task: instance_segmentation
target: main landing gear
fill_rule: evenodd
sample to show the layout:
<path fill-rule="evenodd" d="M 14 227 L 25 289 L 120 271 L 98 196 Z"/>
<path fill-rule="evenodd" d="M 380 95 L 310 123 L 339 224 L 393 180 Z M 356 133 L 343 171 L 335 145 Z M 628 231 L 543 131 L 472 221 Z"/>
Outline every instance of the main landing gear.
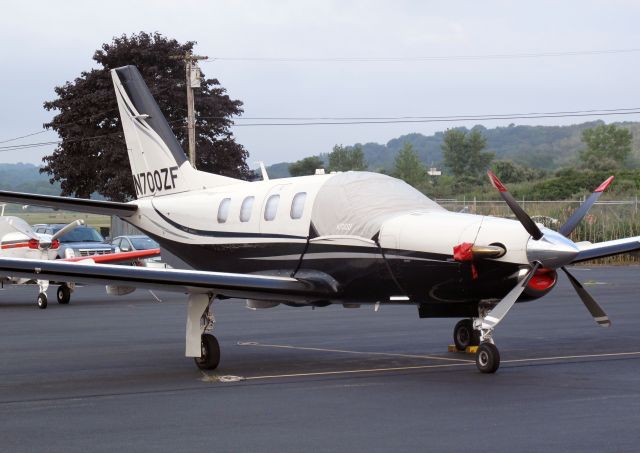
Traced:
<path fill-rule="evenodd" d="M 193 357 L 196 364 L 201 370 L 212 370 L 218 367 L 220 360 L 220 349 L 219 344 L 215 336 L 211 333 L 214 327 L 215 321 L 212 308 L 212 304 L 215 299 L 214 295 L 202 294 L 190 294 L 188 302 L 186 336 L 186 356 Z"/>
<path fill-rule="evenodd" d="M 71 295 L 71 291 L 70 287 L 65 284 L 63 284 L 58 287 L 56 294 L 58 303 L 61 304 L 69 304 Z"/>
<path fill-rule="evenodd" d="M 477 346 L 475 359 L 478 370 L 483 373 L 494 373 L 498 370 L 500 363 L 500 354 L 492 339 L 493 329 L 492 327 L 487 328 L 487 324 L 483 322 L 487 314 L 487 309 L 480 308 L 478 318 L 459 320 L 454 329 L 453 338 L 457 350 L 464 351 L 469 347 L 473 346 Z"/>
<path fill-rule="evenodd" d="M 220 349 L 218 341 L 214 335 L 205 333 L 206 334 L 201 335 L 201 357 L 195 357 L 194 360 L 198 368 L 205 370 L 213 370 L 219 365 L 220 359 Z"/>

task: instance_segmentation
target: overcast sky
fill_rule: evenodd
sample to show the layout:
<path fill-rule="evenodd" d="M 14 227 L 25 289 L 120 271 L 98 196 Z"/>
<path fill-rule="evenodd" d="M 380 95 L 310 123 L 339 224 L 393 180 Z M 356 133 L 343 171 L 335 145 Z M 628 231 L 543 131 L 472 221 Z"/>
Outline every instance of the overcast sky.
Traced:
<path fill-rule="evenodd" d="M 54 99 L 53 88 L 91 68 L 93 52 L 115 35 L 157 31 L 182 42 L 195 39 L 197 53 L 221 59 L 201 64 L 206 76 L 218 78 L 232 98 L 244 101 L 245 117 L 375 117 L 473 115 L 625 108 L 640 107 L 638 95 L 640 52 L 548 57 L 455 59 L 414 61 L 423 57 L 440 57 L 527 54 L 640 48 L 640 2 L 631 0 L 573 1 L 346 1 L 217 1 L 173 0 L 92 2 L 71 0 L 59 2 L 35 0 L 5 4 L 0 19 L 0 141 L 35 132 L 53 116 L 42 108 L 43 101 Z M 373 142 L 384 143 L 400 135 L 413 132 L 428 134 L 460 125 L 473 126 L 475 121 L 456 123 L 233 127 L 237 139 L 250 153 L 249 165 L 260 159 L 270 164 L 330 151 L 333 145 Z M 0 153 L 0 162 L 39 162 L 53 147 Z M 486 127 L 515 124 L 573 124 L 594 118 L 558 118 L 484 121 Z M 402 61 L 318 61 L 228 60 L 232 58 L 279 58 L 312 59 L 396 58 Z M 56 140 L 56 134 L 49 132 L 0 146 Z M 602 117 L 607 121 L 640 119 L 640 115 Z"/>

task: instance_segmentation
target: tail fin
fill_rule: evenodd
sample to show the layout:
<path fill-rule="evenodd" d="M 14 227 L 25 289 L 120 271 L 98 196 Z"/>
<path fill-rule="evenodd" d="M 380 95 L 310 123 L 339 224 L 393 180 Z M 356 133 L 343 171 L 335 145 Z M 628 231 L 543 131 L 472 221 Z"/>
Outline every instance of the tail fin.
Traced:
<path fill-rule="evenodd" d="M 183 150 L 149 90 L 140 73 L 135 66 L 125 66 L 111 70 L 115 90 L 137 197 L 142 198 L 236 183 L 240 180 L 198 171 L 191 166 Z"/>

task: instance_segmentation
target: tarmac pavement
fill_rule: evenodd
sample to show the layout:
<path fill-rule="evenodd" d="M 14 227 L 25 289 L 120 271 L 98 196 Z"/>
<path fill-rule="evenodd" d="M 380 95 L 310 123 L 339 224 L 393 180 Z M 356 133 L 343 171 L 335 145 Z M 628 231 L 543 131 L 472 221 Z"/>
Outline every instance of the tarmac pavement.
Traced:
<path fill-rule="evenodd" d="M 0 451 L 275 451 L 615 451 L 638 451 L 640 416 L 640 267 L 577 268 L 573 272 L 610 315 L 613 325 L 608 329 L 597 327 L 562 274 L 557 289 L 541 300 L 516 305 L 497 329 L 495 339 L 503 361 L 495 376 L 478 373 L 472 355 L 446 352 L 456 319 L 418 319 L 416 308 L 408 306 L 350 309 L 331 307 L 317 309 L 281 307 L 250 312 L 239 300 L 217 302 L 215 333 L 221 344 L 222 362 L 216 371 L 203 373 L 184 355 L 185 295 L 158 292 L 159 303 L 145 290 L 119 298 L 106 295 L 103 287 L 79 287 L 66 307 L 51 301 L 45 311 L 35 307 L 36 287 L 6 287 L 0 293 Z"/>

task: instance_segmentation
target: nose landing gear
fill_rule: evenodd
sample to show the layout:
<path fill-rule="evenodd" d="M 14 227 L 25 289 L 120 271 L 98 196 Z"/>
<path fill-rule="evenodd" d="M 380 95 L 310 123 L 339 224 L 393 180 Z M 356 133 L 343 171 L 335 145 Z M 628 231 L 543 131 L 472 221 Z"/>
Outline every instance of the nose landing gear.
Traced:
<path fill-rule="evenodd" d="M 483 373 L 494 373 L 498 370 L 500 363 L 500 355 L 498 349 L 495 345 L 492 337 L 494 328 L 490 326 L 484 321 L 490 312 L 489 308 L 480 306 L 479 309 L 479 315 L 477 318 L 460 320 L 454 327 L 453 337 L 456 349 L 459 351 L 465 351 L 472 346 L 478 346 L 475 352 L 475 360 L 478 370 Z"/>

